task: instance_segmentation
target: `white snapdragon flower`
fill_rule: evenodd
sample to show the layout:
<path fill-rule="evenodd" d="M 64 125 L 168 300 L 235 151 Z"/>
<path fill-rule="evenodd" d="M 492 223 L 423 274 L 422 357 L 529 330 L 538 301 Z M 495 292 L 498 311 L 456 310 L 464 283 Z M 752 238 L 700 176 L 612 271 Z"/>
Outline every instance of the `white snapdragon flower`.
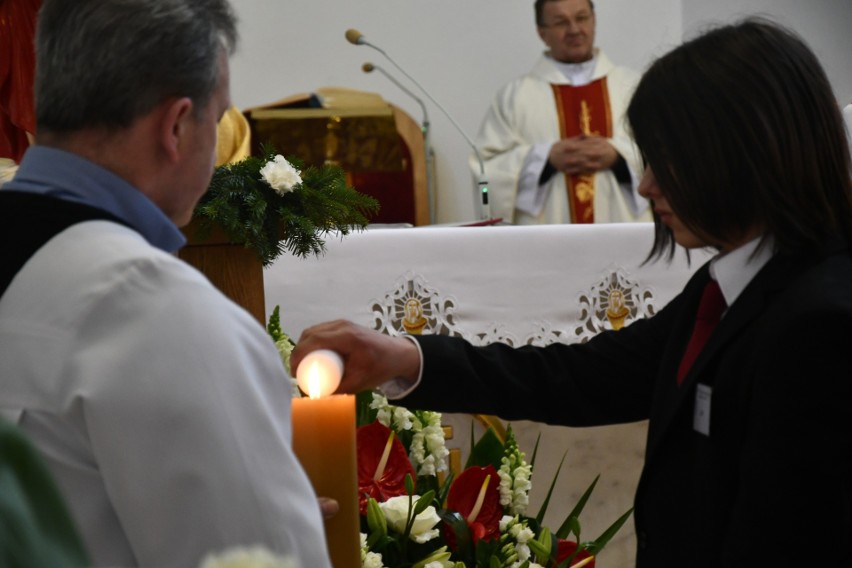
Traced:
<path fill-rule="evenodd" d="M 436 476 L 437 472 L 446 471 L 448 467 L 449 450 L 446 448 L 443 428 L 441 424 L 442 417 L 440 413 L 428 411 L 421 411 L 411 412 L 407 408 L 391 405 L 385 396 L 374 391 L 370 408 L 377 411 L 376 419 L 381 423 L 394 431 L 399 435 L 407 431 L 413 432 L 408 450 L 410 459 L 418 475 L 429 476 Z"/>
<path fill-rule="evenodd" d="M 509 538 L 507 545 L 511 545 L 517 560 L 510 565 L 514 568 L 517 568 L 532 558 L 532 551 L 527 543 L 536 537 L 525 521 L 521 521 L 518 516 L 510 516 L 506 515 L 501 518 L 499 525 L 500 532 Z M 530 568 L 538 565 L 530 561 Z"/>
<path fill-rule="evenodd" d="M 396 431 L 412 430 L 416 418 L 412 412 L 403 407 L 393 407 L 393 426 Z"/>
<path fill-rule="evenodd" d="M 291 374 L 290 365 L 290 360 L 294 346 L 287 337 L 284 337 L 275 342 L 276 347 L 287 372 Z"/>
<path fill-rule="evenodd" d="M 531 555 L 530 549 L 528 545 L 519 543 L 515 547 L 515 551 L 518 556 L 518 562 L 521 564 L 530 559 Z"/>
<path fill-rule="evenodd" d="M 438 472 L 447 470 L 449 451 L 446 447 L 444 433 L 441 423 L 442 417 L 440 413 L 428 411 L 418 411 L 415 416 L 414 429 L 416 433 L 412 441 L 411 456 L 418 475 L 430 475 L 435 476 Z"/>
<path fill-rule="evenodd" d="M 237 547 L 226 550 L 219 554 L 208 554 L 202 561 L 200 568 L 298 568 L 294 560 L 288 557 L 277 556 L 261 546 L 252 547 Z"/>
<path fill-rule="evenodd" d="M 389 403 L 385 396 L 377 392 L 372 392 L 372 400 L 370 404 L 371 409 L 377 410 L 377 420 L 386 427 L 391 428 L 392 426 L 392 416 L 393 408 Z"/>
<path fill-rule="evenodd" d="M 531 480 L 532 468 L 525 460 L 525 455 L 518 447 L 510 426 L 507 432 L 504 455 L 501 459 L 501 464 L 498 474 L 500 481 L 499 488 L 501 505 L 513 514 L 524 514 L 529 503 L 529 492 L 531 488 Z"/>
<path fill-rule="evenodd" d="M 512 527 L 511 532 L 512 536 L 516 539 L 518 543 L 525 544 L 531 540 L 535 538 L 535 536 L 533 532 L 527 525 L 519 523 Z"/>
<path fill-rule="evenodd" d="M 388 527 L 398 533 L 404 533 L 409 517 L 410 505 L 418 500 L 420 496 L 414 495 L 409 501 L 409 496 L 404 495 L 389 498 L 386 502 L 378 503 L 386 518 Z M 425 510 L 415 517 L 409 536 L 410 539 L 422 544 L 439 536 L 440 532 L 435 526 L 441 520 L 434 507 L 430 505 Z"/>
<path fill-rule="evenodd" d="M 364 533 L 360 533 L 361 563 L 361 568 L 386 568 L 383 563 L 382 554 L 369 551 L 367 545 L 367 535 Z"/>
<path fill-rule="evenodd" d="M 292 164 L 279 154 L 269 161 L 261 168 L 260 173 L 264 180 L 274 189 L 280 194 L 282 194 L 293 191 L 294 187 L 302 182 L 300 171 L 295 168 Z"/>

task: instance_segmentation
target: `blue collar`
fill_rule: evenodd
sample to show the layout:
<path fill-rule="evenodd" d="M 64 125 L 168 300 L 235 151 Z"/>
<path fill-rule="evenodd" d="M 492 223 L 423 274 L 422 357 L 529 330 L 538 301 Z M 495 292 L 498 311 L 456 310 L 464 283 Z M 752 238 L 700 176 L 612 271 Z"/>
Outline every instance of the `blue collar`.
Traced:
<path fill-rule="evenodd" d="M 29 148 L 23 158 L 14 179 L 4 184 L 3 189 L 32 192 L 70 201 L 74 201 L 99 208 L 112 214 L 140 233 L 151 245 L 172 254 L 186 243 L 185 237 L 173 222 L 146 196 L 122 178 L 98 165 L 75 154 L 54 148 L 36 145 Z"/>

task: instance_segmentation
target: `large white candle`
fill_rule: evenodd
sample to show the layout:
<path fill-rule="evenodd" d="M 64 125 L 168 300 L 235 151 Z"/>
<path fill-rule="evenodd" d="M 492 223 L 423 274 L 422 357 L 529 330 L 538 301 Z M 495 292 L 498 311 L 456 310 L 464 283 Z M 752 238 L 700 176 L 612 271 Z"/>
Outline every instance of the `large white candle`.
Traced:
<path fill-rule="evenodd" d="M 320 350 L 310 354 L 301 362 L 296 374 L 300 388 L 310 396 L 293 399 L 292 412 L 294 450 L 312 483 L 317 495 L 336 499 L 340 506 L 339 514 L 325 522 L 326 537 L 333 568 L 360 568 L 360 555 L 356 439 L 355 397 L 351 395 L 331 395 L 339 384 L 343 369 L 342 361 L 335 352 Z"/>

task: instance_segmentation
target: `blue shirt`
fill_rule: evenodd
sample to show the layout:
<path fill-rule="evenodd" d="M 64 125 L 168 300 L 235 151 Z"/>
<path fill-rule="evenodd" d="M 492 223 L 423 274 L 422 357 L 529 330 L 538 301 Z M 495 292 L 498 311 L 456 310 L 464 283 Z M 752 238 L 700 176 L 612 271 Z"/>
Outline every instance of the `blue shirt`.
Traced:
<path fill-rule="evenodd" d="M 100 166 L 75 154 L 54 148 L 36 145 L 28 149 L 14 178 L 3 185 L 3 190 L 25 191 L 77 202 L 104 210 L 119 218 L 142 235 L 152 245 L 171 254 L 186 244 L 186 238 L 174 223 L 146 196 L 122 178 Z"/>

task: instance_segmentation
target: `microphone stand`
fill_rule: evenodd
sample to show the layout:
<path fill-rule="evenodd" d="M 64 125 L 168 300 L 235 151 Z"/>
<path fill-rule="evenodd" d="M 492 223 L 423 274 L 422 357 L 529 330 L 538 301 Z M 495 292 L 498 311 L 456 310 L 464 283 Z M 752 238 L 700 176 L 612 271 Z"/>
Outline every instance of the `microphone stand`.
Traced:
<path fill-rule="evenodd" d="M 433 175 L 434 153 L 431 145 L 430 124 L 426 107 L 422 100 L 387 72 L 381 67 L 371 63 L 364 63 L 361 68 L 365 73 L 369 73 L 375 70 L 381 72 L 384 76 L 416 101 L 421 108 L 423 115 L 421 131 L 424 135 L 426 176 L 427 184 L 427 192 L 429 204 L 429 220 L 430 224 L 435 224 L 435 217 L 434 210 L 436 206 Z"/>
<path fill-rule="evenodd" d="M 380 53 L 416 86 L 432 103 L 436 105 L 439 109 L 468 143 L 473 150 L 479 164 L 480 174 L 477 185 L 477 191 L 481 198 L 481 219 L 486 220 L 490 219 L 490 206 L 488 196 L 488 186 L 485 175 L 484 164 L 481 154 L 472 141 L 458 124 L 439 102 L 434 99 L 425 88 L 403 69 L 383 50 L 377 46 L 368 42 L 361 33 L 353 29 L 348 29 L 345 34 L 347 41 L 356 45 L 366 45 L 374 49 Z"/>

